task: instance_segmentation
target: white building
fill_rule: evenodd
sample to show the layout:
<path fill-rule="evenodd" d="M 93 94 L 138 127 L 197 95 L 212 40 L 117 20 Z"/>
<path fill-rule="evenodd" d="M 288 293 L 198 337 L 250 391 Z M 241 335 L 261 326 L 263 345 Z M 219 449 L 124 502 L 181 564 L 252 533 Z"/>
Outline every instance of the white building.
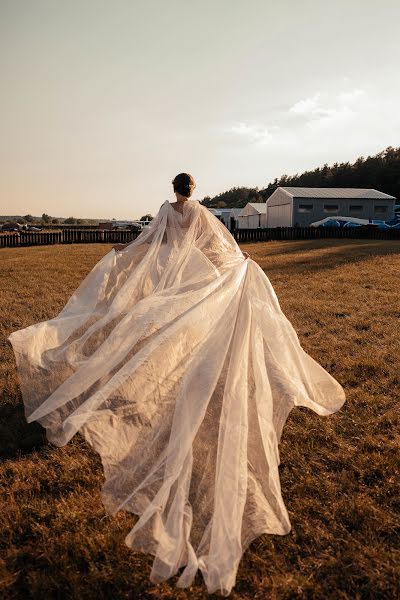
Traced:
<path fill-rule="evenodd" d="M 267 222 L 266 203 L 248 203 L 241 211 L 237 217 L 239 225 L 239 229 L 248 229 L 263 228 L 267 227 Z"/>

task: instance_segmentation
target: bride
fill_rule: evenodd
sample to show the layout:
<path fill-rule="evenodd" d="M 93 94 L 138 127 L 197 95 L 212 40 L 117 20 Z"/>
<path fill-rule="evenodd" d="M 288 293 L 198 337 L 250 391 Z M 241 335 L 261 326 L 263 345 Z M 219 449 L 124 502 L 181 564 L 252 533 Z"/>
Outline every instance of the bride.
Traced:
<path fill-rule="evenodd" d="M 150 225 L 132 243 L 110 250 L 84 279 L 57 317 L 12 333 L 9 338 L 14 348 L 27 420 L 41 422 L 51 443 L 62 446 L 79 431 L 101 456 L 105 477 L 101 496 L 108 512 L 129 511 L 140 517 L 126 538 L 126 545 L 155 555 L 149 580 L 161 583 L 180 571 L 177 587 L 189 587 L 200 569 L 209 593 L 218 591 L 227 596 L 234 586 L 240 557 L 253 539 L 263 533 L 286 535 L 291 527 L 280 489 L 278 443 L 289 412 L 295 406 L 308 407 L 320 415 L 328 415 L 340 409 L 346 398 L 340 384 L 301 348 L 297 334 L 283 313 L 268 277 L 254 261 L 245 257 L 226 227 L 201 204 L 190 198 L 196 185 L 192 176 L 182 172 L 172 181 L 177 201 L 165 201 Z"/>

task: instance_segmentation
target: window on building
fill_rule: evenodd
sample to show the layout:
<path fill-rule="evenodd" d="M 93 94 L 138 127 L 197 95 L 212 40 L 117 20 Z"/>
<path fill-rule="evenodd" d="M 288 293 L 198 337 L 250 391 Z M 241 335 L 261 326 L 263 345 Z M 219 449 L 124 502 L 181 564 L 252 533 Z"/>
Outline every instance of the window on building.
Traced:
<path fill-rule="evenodd" d="M 387 213 L 388 209 L 388 206 L 386 205 L 379 205 L 375 206 L 375 212 L 381 214 Z"/>
<path fill-rule="evenodd" d="M 350 211 L 353 212 L 362 212 L 363 208 L 363 206 L 361 205 L 350 205 L 349 208 Z"/>
<path fill-rule="evenodd" d="M 335 212 L 339 210 L 339 208 L 338 204 L 324 204 L 324 211 L 327 212 Z"/>
<path fill-rule="evenodd" d="M 298 211 L 301 212 L 307 212 L 312 211 L 313 207 L 313 204 L 311 203 L 305 204 L 307 203 L 300 203 L 299 206 Z"/>

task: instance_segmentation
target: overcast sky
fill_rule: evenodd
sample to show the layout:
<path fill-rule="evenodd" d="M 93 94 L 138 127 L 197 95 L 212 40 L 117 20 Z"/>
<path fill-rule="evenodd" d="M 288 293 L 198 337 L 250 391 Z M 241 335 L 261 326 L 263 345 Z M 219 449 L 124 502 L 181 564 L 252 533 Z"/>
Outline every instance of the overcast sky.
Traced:
<path fill-rule="evenodd" d="M 170 180 L 181 171 L 191 172 L 198 183 L 194 198 L 214 195 L 235 186 L 265 187 L 273 178 L 337 161 L 351 160 L 400 144 L 400 2 L 396 0 L 334 0 L 240 0 L 0 0 L 0 214 L 49 214 L 55 216 L 136 218 L 147 212 L 155 213 L 166 199 L 175 200 Z"/>

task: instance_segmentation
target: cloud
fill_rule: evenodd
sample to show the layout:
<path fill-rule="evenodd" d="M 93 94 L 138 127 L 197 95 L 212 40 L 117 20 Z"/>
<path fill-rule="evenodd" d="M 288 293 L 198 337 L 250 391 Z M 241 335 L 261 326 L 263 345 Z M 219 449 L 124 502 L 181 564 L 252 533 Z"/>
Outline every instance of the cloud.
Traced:
<path fill-rule="evenodd" d="M 266 143 L 272 139 L 272 134 L 269 129 L 263 126 L 256 124 L 252 124 L 241 122 L 239 122 L 234 124 L 229 127 L 225 128 L 225 132 L 237 135 L 247 139 L 253 142 L 261 143 Z M 271 128 L 276 130 L 277 126 L 276 125 Z"/>
<path fill-rule="evenodd" d="M 305 120 L 312 120 L 329 119 L 336 120 L 341 117 L 347 118 L 356 112 L 357 107 L 356 104 L 368 98 L 365 90 L 358 89 L 339 93 L 336 96 L 330 97 L 325 93 L 318 92 L 312 96 L 297 102 L 289 109 L 289 115 L 294 115 L 301 117 Z"/>
<path fill-rule="evenodd" d="M 321 95 L 319 91 L 313 96 L 297 102 L 289 109 L 290 113 L 298 114 L 300 115 L 315 114 L 320 108 L 319 104 Z"/>
<path fill-rule="evenodd" d="M 356 101 L 359 101 L 366 98 L 367 96 L 365 90 L 359 89 L 355 89 L 349 92 L 344 92 L 338 95 L 337 98 L 339 102 L 346 105 L 351 104 L 352 104 Z"/>
<path fill-rule="evenodd" d="M 297 101 L 287 109 L 272 115 L 268 123 L 256 123 L 241 121 L 235 123 L 224 129 L 225 133 L 232 134 L 253 145 L 260 145 L 281 146 L 285 144 L 294 145 L 298 139 L 308 139 L 311 133 L 314 137 L 332 131 L 332 136 L 337 136 L 340 129 L 343 134 L 352 121 L 356 122 L 360 115 L 365 115 L 371 107 L 365 90 L 357 88 L 352 90 L 340 92 L 334 95 L 319 91 L 308 97 Z"/>

